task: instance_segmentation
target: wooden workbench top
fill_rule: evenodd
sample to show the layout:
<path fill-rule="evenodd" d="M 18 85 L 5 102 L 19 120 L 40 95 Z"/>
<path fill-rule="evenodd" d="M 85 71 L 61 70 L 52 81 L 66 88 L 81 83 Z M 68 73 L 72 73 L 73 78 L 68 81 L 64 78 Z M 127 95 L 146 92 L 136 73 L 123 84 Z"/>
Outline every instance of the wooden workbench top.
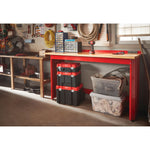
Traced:
<path fill-rule="evenodd" d="M 64 53 L 52 52 L 48 52 L 44 54 L 47 55 L 51 55 L 66 56 L 74 56 L 79 57 L 77 56 L 84 57 L 92 57 L 107 58 L 111 58 L 126 59 L 135 59 L 135 58 L 140 56 L 140 54 L 134 54 L 128 53 L 130 54 L 125 54 L 121 55 L 123 54 L 117 55 L 110 53 L 102 53 L 90 54 L 87 52 L 73 53 L 68 53 L 62 52 Z"/>

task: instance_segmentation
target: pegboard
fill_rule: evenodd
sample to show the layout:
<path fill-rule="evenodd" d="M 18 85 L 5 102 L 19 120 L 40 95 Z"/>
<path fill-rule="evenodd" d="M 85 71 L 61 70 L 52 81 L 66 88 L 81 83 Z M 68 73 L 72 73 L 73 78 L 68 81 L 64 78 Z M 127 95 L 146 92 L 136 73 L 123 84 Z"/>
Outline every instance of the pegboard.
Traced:
<path fill-rule="evenodd" d="M 55 50 L 55 46 L 52 48 L 47 48 L 45 44 L 44 38 L 42 37 L 33 37 L 33 38 L 35 41 L 35 43 L 27 44 L 25 44 L 25 46 L 24 51 L 31 52 L 39 52 L 39 50 L 44 49 Z M 32 26 L 34 24 L 22 24 L 22 26 L 20 27 L 16 27 L 16 31 L 17 35 L 23 37 L 25 39 L 32 39 Z M 88 42 L 81 37 L 79 36 L 78 31 L 71 31 L 70 28 L 64 28 L 63 24 L 59 24 L 60 26 L 60 30 L 63 30 L 64 32 L 68 32 L 68 36 L 70 37 L 73 36 L 77 36 L 79 41 L 83 42 L 82 43 L 82 46 L 89 46 Z M 106 34 L 106 24 L 103 24 L 103 28 L 102 28 L 100 40 L 96 40 L 94 46 L 109 46 L 110 43 L 107 41 Z M 54 30 L 53 31 L 57 30 L 55 28 L 55 26 L 51 27 L 46 27 L 44 24 L 44 30 L 43 28 L 44 32 L 43 30 L 44 34 L 48 29 Z M 91 28 L 92 28 L 92 24 L 87 24 L 87 27 L 85 24 L 85 32 L 87 29 L 88 33 Z M 28 25 L 31 25 L 31 34 L 28 34 Z M 35 25 L 40 25 L 38 24 L 37 24 Z"/>
<path fill-rule="evenodd" d="M 38 51 L 42 49 L 55 50 L 55 46 L 52 48 L 47 48 L 45 44 L 44 38 L 42 37 L 32 37 L 32 30 L 33 24 L 22 24 L 22 26 L 21 27 L 17 27 L 15 28 L 16 32 L 17 35 L 23 37 L 23 39 L 34 39 L 35 41 L 35 43 L 31 43 L 31 44 L 26 43 L 25 46 L 24 51 L 29 52 L 40 52 Z M 55 33 L 55 28 L 54 24 L 53 27 L 46 27 L 45 24 L 42 24 L 44 28 L 41 30 L 43 30 L 42 32 L 44 33 L 48 30 L 50 29 L 54 31 Z M 31 27 L 31 34 L 28 34 L 28 25 L 32 26 Z M 35 24 L 38 25 L 40 24 Z"/>
<path fill-rule="evenodd" d="M 108 46 L 111 44 L 109 43 L 111 42 L 107 41 L 106 32 L 106 23 L 105 25 L 104 23 L 102 28 L 100 40 L 96 40 L 95 43 L 94 47 L 95 46 Z M 78 33 L 78 31 L 70 31 L 70 29 L 64 27 L 62 23 L 61 26 L 60 25 L 62 31 L 67 32 L 68 32 L 68 36 L 70 37 L 73 36 L 77 36 L 79 41 L 83 42 L 82 43 L 82 46 L 89 46 L 88 42 L 81 37 L 80 36 Z M 93 25 L 94 24 L 88 24 L 84 26 L 85 28 L 85 33 L 87 30 L 88 34 L 90 30 L 91 32 Z"/>

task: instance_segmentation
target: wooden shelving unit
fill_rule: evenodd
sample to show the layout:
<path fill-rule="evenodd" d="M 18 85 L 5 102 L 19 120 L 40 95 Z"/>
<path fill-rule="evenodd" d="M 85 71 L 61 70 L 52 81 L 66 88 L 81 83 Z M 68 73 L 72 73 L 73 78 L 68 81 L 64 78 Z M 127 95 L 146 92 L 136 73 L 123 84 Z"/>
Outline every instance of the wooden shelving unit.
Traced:
<path fill-rule="evenodd" d="M 10 60 L 10 74 L 2 73 L 0 73 L 0 75 L 2 75 L 7 76 L 11 78 L 11 87 L 12 89 L 16 88 L 14 86 L 14 78 L 16 78 L 23 79 L 25 84 L 26 80 L 34 81 L 36 82 L 40 82 L 40 96 L 43 97 L 44 97 L 44 84 L 46 84 L 50 83 L 50 79 L 44 79 L 44 70 L 43 61 L 48 61 L 49 59 L 49 57 L 44 57 L 28 56 L 12 56 L 4 55 L 0 55 L 0 58 L 9 58 Z M 25 61 L 26 59 L 30 60 L 30 59 L 34 60 L 38 60 L 39 62 L 40 78 L 34 78 L 26 76 L 14 75 L 14 71 L 13 60 L 16 59 L 23 59 L 23 66 L 25 69 L 25 64 L 26 66 Z"/>

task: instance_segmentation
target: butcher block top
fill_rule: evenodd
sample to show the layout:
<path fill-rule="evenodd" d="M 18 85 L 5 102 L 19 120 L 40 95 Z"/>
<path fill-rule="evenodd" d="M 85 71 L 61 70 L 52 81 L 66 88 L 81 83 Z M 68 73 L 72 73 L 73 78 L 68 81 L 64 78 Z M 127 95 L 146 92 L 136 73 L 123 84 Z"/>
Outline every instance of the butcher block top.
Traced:
<path fill-rule="evenodd" d="M 106 53 L 100 53 L 90 54 L 87 52 L 72 53 L 62 52 L 63 53 L 57 52 L 49 52 L 45 53 L 45 55 L 49 55 L 64 56 L 68 56 L 83 57 L 93 57 L 106 58 L 110 58 L 125 59 L 135 59 L 135 58 L 140 56 L 140 54 L 135 54 L 137 53 L 131 54 L 133 53 L 121 54 Z"/>

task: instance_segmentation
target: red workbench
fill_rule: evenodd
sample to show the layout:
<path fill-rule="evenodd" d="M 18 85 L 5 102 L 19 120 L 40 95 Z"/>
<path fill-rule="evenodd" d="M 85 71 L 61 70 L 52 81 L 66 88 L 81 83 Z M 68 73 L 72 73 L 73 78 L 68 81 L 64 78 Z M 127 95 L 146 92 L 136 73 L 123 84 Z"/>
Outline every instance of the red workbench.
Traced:
<path fill-rule="evenodd" d="M 130 69 L 130 77 L 129 96 L 129 120 L 135 120 L 137 110 L 138 106 L 139 88 L 139 66 L 140 54 L 130 54 L 126 51 L 123 51 L 126 53 L 123 55 L 117 55 L 111 54 L 118 51 L 101 51 L 95 54 L 89 54 L 88 52 L 74 53 L 62 53 L 50 52 L 46 53 L 46 55 L 50 55 L 50 60 L 51 78 L 51 99 L 54 99 L 56 96 L 56 70 L 57 72 L 56 64 L 65 60 L 74 61 L 94 62 L 103 63 L 118 64 L 122 64 L 129 65 Z M 91 90 L 85 90 L 87 93 Z"/>

